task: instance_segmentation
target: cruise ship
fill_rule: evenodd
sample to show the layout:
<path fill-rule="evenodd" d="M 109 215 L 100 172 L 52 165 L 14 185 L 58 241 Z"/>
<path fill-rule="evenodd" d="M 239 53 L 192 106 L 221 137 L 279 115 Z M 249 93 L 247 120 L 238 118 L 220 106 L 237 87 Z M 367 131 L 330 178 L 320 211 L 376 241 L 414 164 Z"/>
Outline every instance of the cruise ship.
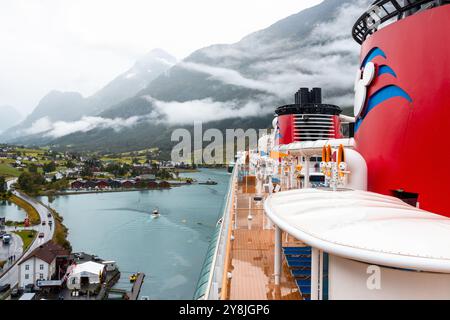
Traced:
<path fill-rule="evenodd" d="M 450 0 L 378 0 L 357 20 L 352 31 L 354 40 L 361 45 L 360 68 L 356 70 L 354 116 L 344 116 L 340 107 L 323 103 L 321 88 L 301 88 L 295 95 L 295 104 L 276 107 L 272 134 L 259 139 L 258 149 L 242 151 L 237 154 L 223 215 L 218 222 L 201 274 L 194 299 L 201 300 L 316 300 L 379 299 L 450 299 L 450 203 L 447 198 L 450 193 L 450 170 L 445 163 L 450 157 L 447 133 L 450 123 Z"/>

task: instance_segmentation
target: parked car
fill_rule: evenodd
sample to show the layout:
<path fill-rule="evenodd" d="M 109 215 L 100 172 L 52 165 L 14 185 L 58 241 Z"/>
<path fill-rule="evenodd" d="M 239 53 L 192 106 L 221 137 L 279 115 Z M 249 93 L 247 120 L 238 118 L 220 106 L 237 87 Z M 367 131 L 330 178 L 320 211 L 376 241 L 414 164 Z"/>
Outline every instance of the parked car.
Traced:
<path fill-rule="evenodd" d="M 39 233 L 38 237 L 40 238 L 44 238 L 44 236 L 45 236 L 43 232 Z"/>
<path fill-rule="evenodd" d="M 23 292 L 23 290 L 19 290 L 18 288 L 13 288 L 15 289 L 12 289 L 11 293 L 11 297 L 13 298 L 17 298 L 21 296 Z"/>
<path fill-rule="evenodd" d="M 0 286 L 0 293 L 2 293 L 8 291 L 10 288 L 11 287 L 10 284 L 7 284 Z"/>
<path fill-rule="evenodd" d="M 10 244 L 12 238 L 10 234 L 4 234 L 2 238 L 2 240 L 3 244 L 8 245 Z"/>
<path fill-rule="evenodd" d="M 35 289 L 34 291 L 35 287 L 34 284 L 27 284 L 24 289 L 24 292 L 27 293 L 31 293 L 35 291 Z"/>

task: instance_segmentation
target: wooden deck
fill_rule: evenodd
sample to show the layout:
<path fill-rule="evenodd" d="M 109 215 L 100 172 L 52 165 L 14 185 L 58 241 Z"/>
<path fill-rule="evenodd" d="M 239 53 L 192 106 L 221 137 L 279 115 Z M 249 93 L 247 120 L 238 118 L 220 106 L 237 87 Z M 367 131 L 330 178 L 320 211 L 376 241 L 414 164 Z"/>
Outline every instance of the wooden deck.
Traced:
<path fill-rule="evenodd" d="M 255 193 L 243 193 L 248 189 L 235 182 L 233 193 L 236 205 L 233 211 L 234 218 L 232 222 L 234 226 L 233 234 L 234 238 L 230 247 L 229 258 L 230 263 L 228 271 L 232 275 L 223 294 L 223 298 L 231 300 L 302 300 L 301 296 L 293 279 L 288 270 L 287 265 L 283 261 L 283 273 L 281 283 L 278 287 L 274 283 L 274 230 L 269 219 L 265 216 L 262 203 L 258 203 L 253 199 L 255 195 L 261 196 L 261 188 L 256 187 Z M 292 239 L 284 239 L 295 242 L 289 244 L 300 245 Z M 251 211 L 252 220 L 247 219 Z"/>

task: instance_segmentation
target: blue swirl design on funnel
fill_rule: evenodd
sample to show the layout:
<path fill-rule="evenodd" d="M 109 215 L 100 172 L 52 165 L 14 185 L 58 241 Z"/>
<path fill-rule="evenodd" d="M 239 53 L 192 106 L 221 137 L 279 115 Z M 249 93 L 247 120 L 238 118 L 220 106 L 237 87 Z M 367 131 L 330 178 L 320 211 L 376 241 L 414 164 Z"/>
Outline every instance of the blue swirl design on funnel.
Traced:
<path fill-rule="evenodd" d="M 366 56 L 361 65 L 361 69 L 365 67 L 367 63 L 373 61 L 376 57 L 380 56 L 386 59 L 387 59 L 387 57 L 385 53 L 380 48 L 376 47 L 372 49 L 371 49 L 367 55 Z"/>
<path fill-rule="evenodd" d="M 374 93 L 368 98 L 367 105 L 365 109 L 364 113 L 361 118 L 356 121 L 355 127 L 355 131 L 357 131 L 361 125 L 364 119 L 368 113 L 379 105 L 388 100 L 397 97 L 403 98 L 412 104 L 413 101 L 409 94 L 403 89 L 396 85 L 392 84 L 393 85 L 388 85 L 380 89 Z M 367 55 L 363 61 L 361 68 L 363 69 L 368 63 L 372 61 L 377 57 L 382 57 L 387 60 L 387 56 L 381 49 L 376 47 L 371 50 Z M 377 77 L 385 74 L 389 74 L 396 78 L 397 78 L 397 74 L 389 65 L 385 64 L 378 67 Z"/>
<path fill-rule="evenodd" d="M 381 65 L 378 70 L 378 76 L 380 76 L 384 74 L 390 74 L 394 77 L 397 78 L 397 76 L 393 69 L 387 65 Z"/>

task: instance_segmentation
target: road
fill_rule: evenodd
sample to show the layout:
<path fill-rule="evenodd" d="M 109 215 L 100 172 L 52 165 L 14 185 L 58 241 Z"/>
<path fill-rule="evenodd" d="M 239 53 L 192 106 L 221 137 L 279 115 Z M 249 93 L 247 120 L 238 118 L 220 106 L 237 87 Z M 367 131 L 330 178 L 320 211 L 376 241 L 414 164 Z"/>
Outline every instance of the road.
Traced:
<path fill-rule="evenodd" d="M 18 180 L 18 178 L 14 178 L 12 179 L 11 179 L 7 181 L 6 182 L 7 186 L 7 190 L 11 190 L 13 184 L 15 184 Z"/>
<path fill-rule="evenodd" d="M 37 237 L 25 254 L 19 259 L 16 260 L 16 262 L 11 269 L 0 277 L 0 286 L 6 284 L 10 284 L 13 288 L 18 282 L 18 263 L 23 259 L 25 255 L 41 245 L 52 239 L 54 233 L 55 221 L 52 215 L 49 219 L 48 214 L 52 212 L 50 212 L 47 207 L 38 202 L 34 199 L 28 196 L 17 191 L 13 190 L 12 193 L 16 196 L 27 202 L 31 205 L 36 209 L 40 216 L 41 224 L 30 228 L 31 229 L 35 230 L 39 233 L 44 233 L 44 238 L 39 238 Z M 53 226 L 50 229 L 49 221 L 52 221 Z M 45 221 L 45 225 L 41 225 L 43 221 Z"/>
<path fill-rule="evenodd" d="M 21 238 L 21 237 L 16 234 L 12 233 L 12 239 L 10 244 L 6 245 L 1 242 L 0 243 L 0 261 L 7 261 L 7 263 L 2 267 L 6 270 L 13 262 L 9 262 L 8 258 L 15 255 L 17 259 L 18 258 L 22 255 L 23 251 L 23 242 Z M 9 232 L 8 229 L 5 231 Z"/>

